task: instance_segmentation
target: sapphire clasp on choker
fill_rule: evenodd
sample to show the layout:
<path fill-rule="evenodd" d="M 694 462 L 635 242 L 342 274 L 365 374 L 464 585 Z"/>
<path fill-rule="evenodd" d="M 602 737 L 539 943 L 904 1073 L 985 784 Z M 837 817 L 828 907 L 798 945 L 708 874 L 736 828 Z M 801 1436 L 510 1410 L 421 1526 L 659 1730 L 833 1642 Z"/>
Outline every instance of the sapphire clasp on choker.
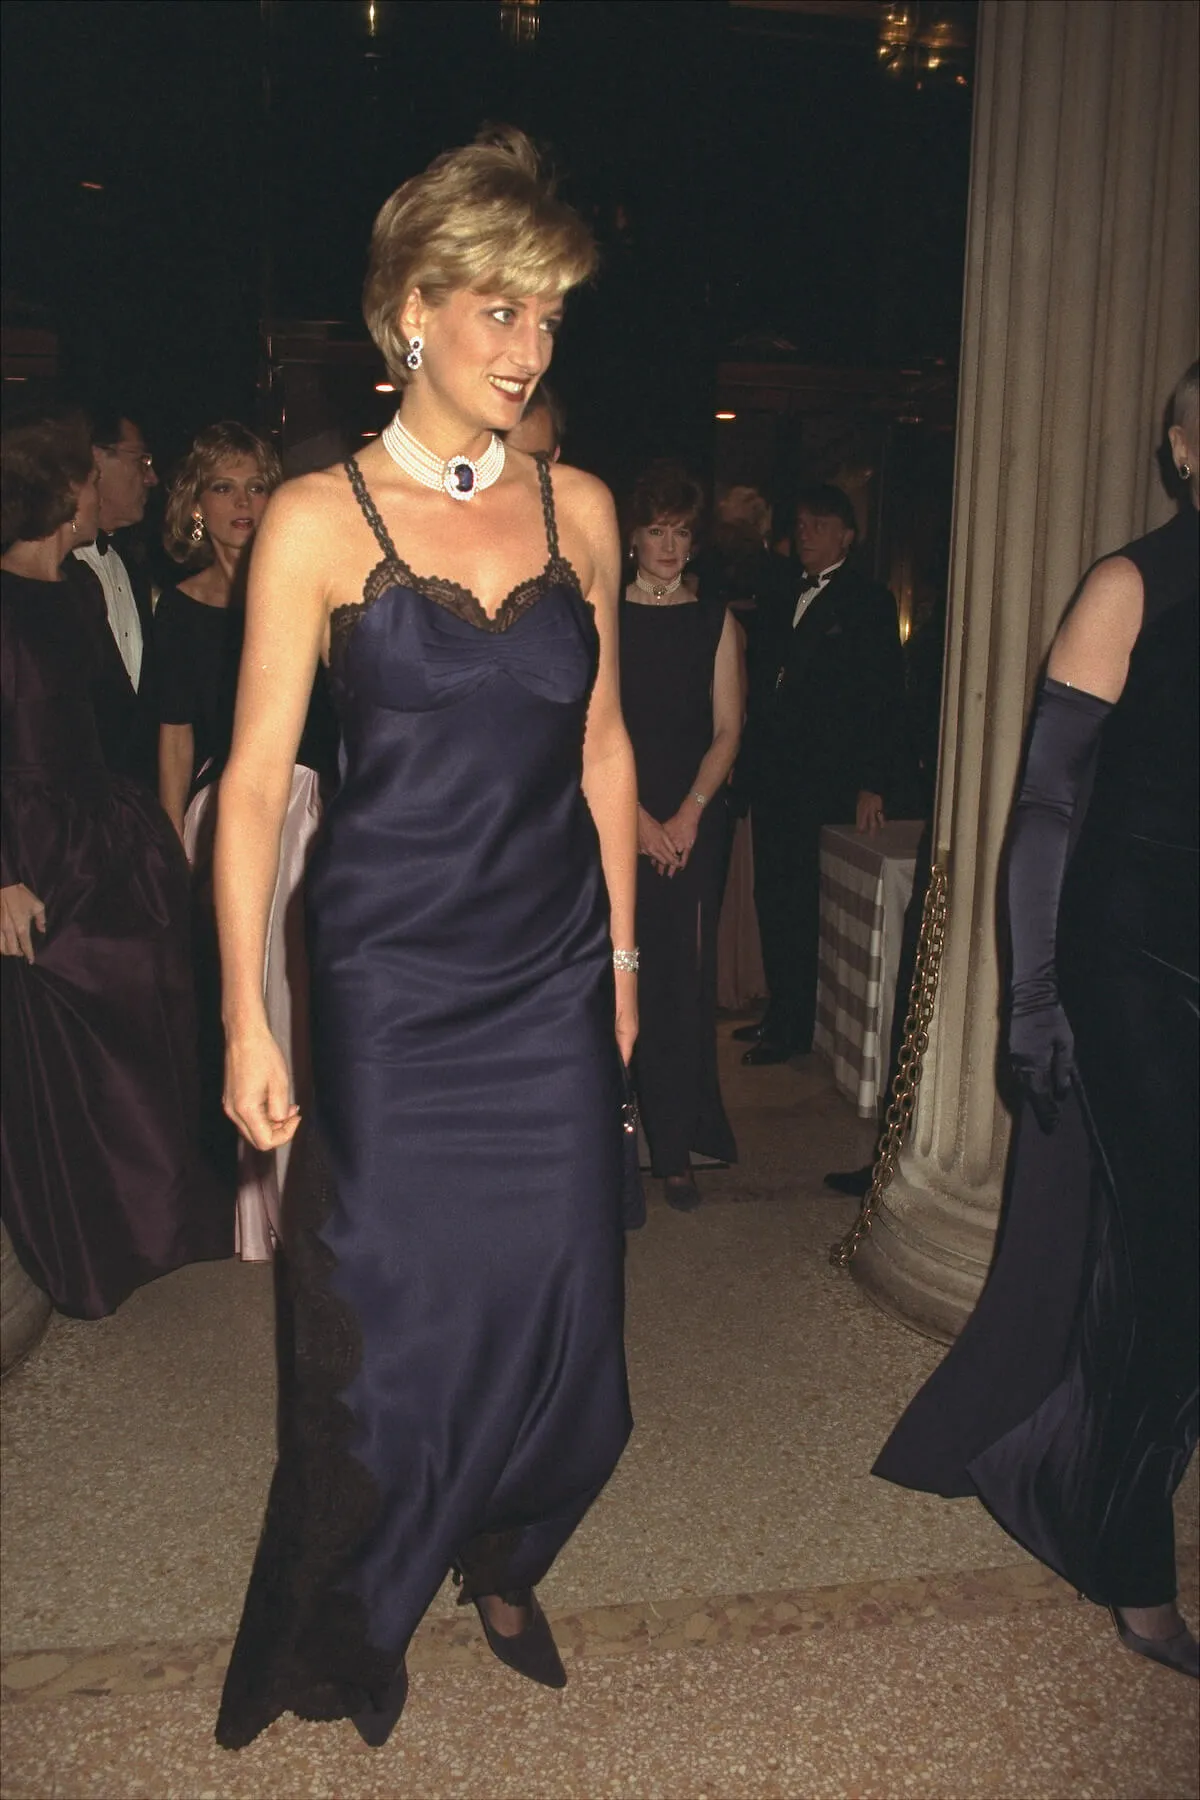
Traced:
<path fill-rule="evenodd" d="M 443 478 L 443 485 L 446 491 L 453 499 L 468 499 L 473 495 L 478 479 L 478 470 L 476 464 L 470 459 L 462 457 L 446 462 Z"/>
<path fill-rule="evenodd" d="M 496 481 L 503 470 L 505 459 L 504 442 L 493 432 L 487 447 L 477 461 L 459 454 L 444 461 L 433 453 L 405 427 L 398 412 L 381 434 L 381 443 L 395 463 L 408 475 L 425 487 L 441 490 L 458 502 L 469 501 Z"/>

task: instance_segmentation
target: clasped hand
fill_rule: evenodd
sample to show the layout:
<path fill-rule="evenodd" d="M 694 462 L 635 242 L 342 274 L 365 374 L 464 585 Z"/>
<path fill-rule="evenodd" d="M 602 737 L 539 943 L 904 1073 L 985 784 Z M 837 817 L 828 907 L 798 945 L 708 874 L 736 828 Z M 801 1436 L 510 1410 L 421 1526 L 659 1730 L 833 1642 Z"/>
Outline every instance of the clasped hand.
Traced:
<path fill-rule="evenodd" d="M 695 806 L 686 804 L 665 824 L 656 820 L 642 808 L 638 808 L 638 853 L 647 855 L 660 875 L 671 877 L 686 866 L 697 837 L 699 816 Z"/>
<path fill-rule="evenodd" d="M 285 1059 L 266 1025 L 258 1029 L 227 1039 L 225 1079 L 222 1108 L 251 1146 L 262 1151 L 277 1149 L 291 1140 L 300 1124 L 300 1109 L 291 1099 L 291 1082 Z"/>

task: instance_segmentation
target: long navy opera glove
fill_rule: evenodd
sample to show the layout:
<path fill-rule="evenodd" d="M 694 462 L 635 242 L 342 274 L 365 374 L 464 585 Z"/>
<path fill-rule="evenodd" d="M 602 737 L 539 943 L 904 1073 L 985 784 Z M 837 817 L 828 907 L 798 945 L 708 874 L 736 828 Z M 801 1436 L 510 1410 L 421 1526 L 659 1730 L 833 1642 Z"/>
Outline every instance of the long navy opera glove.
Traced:
<path fill-rule="evenodd" d="M 1014 812 L 1009 842 L 1008 889 L 1012 958 L 1008 1048 L 1011 1065 L 1043 1131 L 1053 1132 L 1074 1073 L 1074 1038 L 1059 999 L 1056 965 L 1056 938 L 1059 907 L 1072 837 L 1072 821 L 1093 765 L 1101 728 L 1112 707 L 1097 697 L 1048 678 L 1039 691 L 1023 781 Z"/>

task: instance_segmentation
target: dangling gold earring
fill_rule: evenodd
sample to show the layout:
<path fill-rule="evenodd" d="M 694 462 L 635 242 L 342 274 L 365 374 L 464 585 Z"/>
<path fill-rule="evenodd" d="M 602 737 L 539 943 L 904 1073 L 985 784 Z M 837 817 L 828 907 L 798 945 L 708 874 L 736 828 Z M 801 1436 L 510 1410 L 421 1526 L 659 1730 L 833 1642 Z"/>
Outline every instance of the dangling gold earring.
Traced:
<path fill-rule="evenodd" d="M 198 544 L 203 541 L 205 533 L 202 517 L 198 514 L 193 516 L 192 527 L 190 533 L 190 539 L 193 544 Z"/>

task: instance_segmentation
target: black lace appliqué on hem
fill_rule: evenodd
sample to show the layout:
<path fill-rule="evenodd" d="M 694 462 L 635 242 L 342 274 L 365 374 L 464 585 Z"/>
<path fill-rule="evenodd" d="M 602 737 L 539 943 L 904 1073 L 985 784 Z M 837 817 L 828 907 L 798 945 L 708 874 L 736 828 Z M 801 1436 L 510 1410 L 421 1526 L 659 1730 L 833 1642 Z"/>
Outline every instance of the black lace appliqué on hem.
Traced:
<path fill-rule="evenodd" d="M 359 1368 L 362 1350 L 356 1317 L 331 1289 L 334 1257 L 317 1233 L 331 1211 L 332 1178 L 316 1132 L 307 1124 L 295 1147 L 285 1222 L 285 1250 L 277 1266 L 277 1328 L 280 1350 L 279 1453 L 260 1542 L 226 1682 L 216 1729 L 217 1742 L 227 1749 L 243 1748 L 286 1710 L 308 1720 L 332 1720 L 382 1705 L 402 1658 L 370 1643 L 364 1603 L 338 1586 L 373 1527 L 382 1505 L 379 1489 L 368 1469 L 350 1452 L 355 1418 L 340 1396 Z"/>

